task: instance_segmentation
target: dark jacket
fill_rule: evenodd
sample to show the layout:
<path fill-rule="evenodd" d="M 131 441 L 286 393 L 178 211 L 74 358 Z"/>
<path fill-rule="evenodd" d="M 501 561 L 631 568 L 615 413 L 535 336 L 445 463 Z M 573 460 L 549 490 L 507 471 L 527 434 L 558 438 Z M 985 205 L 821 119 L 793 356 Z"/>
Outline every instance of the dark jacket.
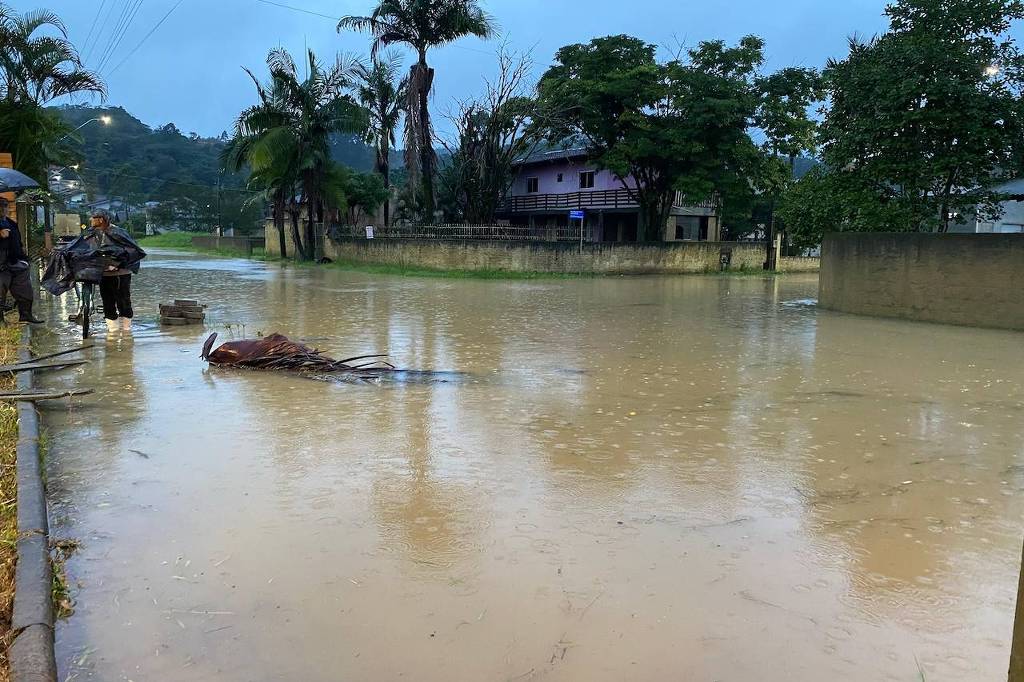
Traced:
<path fill-rule="evenodd" d="M 3 215 L 0 219 L 0 229 L 10 229 L 10 235 L 5 239 L 0 238 L 0 269 L 5 269 L 11 265 L 16 265 L 20 262 L 27 262 L 28 258 L 24 251 L 20 233 L 17 223 Z"/>
<path fill-rule="evenodd" d="M 107 232 L 90 228 L 65 247 L 55 250 L 43 275 L 42 284 L 52 295 L 60 295 L 70 289 L 76 281 L 99 284 L 110 266 L 137 274 L 142 259 L 146 257 L 146 253 L 125 230 L 112 225 Z"/>

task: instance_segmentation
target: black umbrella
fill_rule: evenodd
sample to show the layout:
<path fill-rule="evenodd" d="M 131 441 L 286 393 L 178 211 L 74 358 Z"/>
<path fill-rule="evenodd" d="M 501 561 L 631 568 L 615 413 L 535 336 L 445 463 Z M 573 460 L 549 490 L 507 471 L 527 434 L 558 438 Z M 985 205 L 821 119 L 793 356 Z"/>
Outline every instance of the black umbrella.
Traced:
<path fill-rule="evenodd" d="M 26 175 L 16 170 L 4 168 L 0 168 L 0 192 L 15 192 L 27 189 L 38 188 L 39 184 Z"/>

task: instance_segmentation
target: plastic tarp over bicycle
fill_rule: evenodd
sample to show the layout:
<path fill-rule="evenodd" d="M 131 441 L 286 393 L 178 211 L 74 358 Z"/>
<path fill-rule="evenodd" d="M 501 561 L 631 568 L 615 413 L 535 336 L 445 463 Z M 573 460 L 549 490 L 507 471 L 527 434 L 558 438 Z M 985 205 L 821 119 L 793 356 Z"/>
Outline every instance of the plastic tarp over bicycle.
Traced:
<path fill-rule="evenodd" d="M 98 284 L 102 281 L 104 272 L 111 268 L 137 273 L 142 259 L 146 257 L 146 253 L 126 231 L 120 228 L 113 227 L 108 231 L 90 230 L 67 245 L 54 251 L 40 282 L 49 293 L 59 296 L 71 289 L 75 282 Z"/>

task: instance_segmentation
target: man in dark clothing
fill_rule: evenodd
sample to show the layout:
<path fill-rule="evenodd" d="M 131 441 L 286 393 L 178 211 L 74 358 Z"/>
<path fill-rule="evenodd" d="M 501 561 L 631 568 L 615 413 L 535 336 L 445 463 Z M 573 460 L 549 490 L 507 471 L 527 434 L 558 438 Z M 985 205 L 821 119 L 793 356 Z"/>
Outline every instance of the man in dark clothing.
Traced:
<path fill-rule="evenodd" d="M 20 323 L 41 324 L 43 320 L 35 318 L 32 313 L 34 293 L 30 279 L 28 258 L 24 251 L 17 223 L 8 217 L 8 201 L 0 197 L 0 302 L 6 302 L 8 292 L 12 293 L 17 305 Z"/>

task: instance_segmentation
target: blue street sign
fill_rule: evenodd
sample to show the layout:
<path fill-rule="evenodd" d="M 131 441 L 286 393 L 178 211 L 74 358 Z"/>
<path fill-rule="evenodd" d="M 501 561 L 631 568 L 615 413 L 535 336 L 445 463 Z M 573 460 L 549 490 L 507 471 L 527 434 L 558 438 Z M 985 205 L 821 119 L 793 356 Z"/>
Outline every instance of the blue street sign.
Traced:
<path fill-rule="evenodd" d="M 585 216 L 585 212 L 582 210 L 573 210 L 569 212 L 569 219 L 578 219 L 582 220 Z"/>

